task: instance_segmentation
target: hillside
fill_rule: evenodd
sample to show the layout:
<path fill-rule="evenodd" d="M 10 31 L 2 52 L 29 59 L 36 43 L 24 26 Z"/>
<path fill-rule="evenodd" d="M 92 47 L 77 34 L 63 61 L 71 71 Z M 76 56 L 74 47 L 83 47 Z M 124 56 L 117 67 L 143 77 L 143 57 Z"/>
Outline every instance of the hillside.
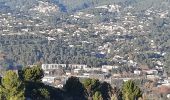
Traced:
<path fill-rule="evenodd" d="M 159 61 L 165 64 L 165 66 L 170 66 L 169 54 L 168 54 L 170 47 L 169 42 L 170 22 L 169 18 L 170 14 L 169 5 L 169 1 L 163 0 L 120 0 L 107 1 L 97 0 L 69 0 L 55 0 L 51 1 L 43 0 L 28 0 L 20 2 L 20 0 L 11 1 L 5 0 L 0 2 L 2 8 L 0 14 L 0 20 L 1 24 L 0 29 L 0 46 L 2 51 L 7 54 L 5 60 L 13 65 L 30 65 L 40 61 L 43 63 L 69 63 L 86 64 L 89 66 L 99 67 L 105 64 L 118 65 L 124 68 L 131 66 L 127 64 L 131 61 L 139 65 L 144 65 L 151 68 Z M 83 5 L 89 5 L 84 8 Z M 65 11 L 61 10 L 65 8 Z"/>
<path fill-rule="evenodd" d="M 15 77 L 13 77 L 15 83 L 18 78 L 24 83 L 25 90 L 22 88 L 25 92 L 23 96 L 40 100 L 49 100 L 55 98 L 62 100 L 82 100 L 86 100 L 86 97 L 92 99 L 99 100 L 98 97 L 105 98 L 102 100 L 110 100 L 111 96 L 116 96 L 120 97 L 112 99 L 121 100 L 126 98 L 129 91 L 119 91 L 119 89 L 128 88 L 130 83 L 135 89 L 136 87 L 131 80 L 124 88 L 124 81 L 132 79 L 141 88 L 144 97 L 151 98 L 155 97 L 155 100 L 167 98 L 169 96 L 164 94 L 170 93 L 170 81 L 170 4 L 170 0 L 0 0 L 0 75 L 4 77 L 3 72 L 7 70 L 19 70 Z M 4 99 L 7 94 L 4 89 L 3 77 L 0 83 L 1 95 Z M 99 91 L 93 95 L 89 90 L 92 87 L 91 83 L 99 88 L 93 89 Z M 86 86 L 88 95 L 82 95 L 86 89 L 82 89 L 76 88 L 77 86 L 81 88 L 82 85 Z M 8 81 L 15 73 L 11 71 L 6 78 Z M 100 80 L 93 80 L 89 79 L 84 84 L 83 79 L 87 78 L 98 79 Z M 73 82 L 68 79 L 71 76 L 75 76 L 80 78 L 73 78 Z M 111 90 L 111 86 L 118 87 L 115 92 Z M 107 98 L 103 90 L 109 93 Z M 120 95 L 110 94 L 112 92 L 116 93 L 117 91 Z M 104 81 L 109 82 L 111 85 L 105 83 L 103 84 Z M 62 89 L 56 89 L 50 86 L 61 88 Z M 65 85 L 70 81 L 71 85 Z M 132 96 L 132 98 L 126 100 L 134 100 Z M 12 90 L 11 93 L 15 93 Z"/>

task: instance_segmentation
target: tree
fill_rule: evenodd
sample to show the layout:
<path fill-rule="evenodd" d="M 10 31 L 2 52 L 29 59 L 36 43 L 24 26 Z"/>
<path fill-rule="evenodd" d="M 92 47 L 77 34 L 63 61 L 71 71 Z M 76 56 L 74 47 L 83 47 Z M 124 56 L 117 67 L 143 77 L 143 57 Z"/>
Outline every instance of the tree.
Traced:
<path fill-rule="evenodd" d="M 63 88 L 65 92 L 66 92 L 68 96 L 73 98 L 73 100 L 86 100 L 85 95 L 85 88 L 84 87 L 77 77 L 70 77 L 66 82 L 66 83 Z"/>
<path fill-rule="evenodd" d="M 84 87 L 85 87 L 88 94 L 89 99 L 94 95 L 97 90 L 99 90 L 100 82 L 100 81 L 96 79 L 92 79 L 88 78 L 89 79 L 85 79 L 83 82 Z"/>
<path fill-rule="evenodd" d="M 170 75 L 170 66 L 169 68 L 170 64 L 170 53 L 167 53 L 165 56 L 165 62 L 166 60 L 165 65 L 166 65 L 165 68 L 165 72 L 169 77 Z"/>
<path fill-rule="evenodd" d="M 7 71 L 2 79 L 2 83 L 1 88 L 0 88 L 4 99 L 11 100 L 23 100 L 25 99 L 24 94 L 24 86 L 22 82 L 19 78 L 16 73 L 10 70 L 11 71 Z"/>
<path fill-rule="evenodd" d="M 42 96 L 40 96 L 47 100 L 50 100 L 50 95 L 47 89 L 43 88 L 40 88 L 39 91 Z"/>
<path fill-rule="evenodd" d="M 134 81 L 130 80 L 125 82 L 124 82 L 122 87 L 123 99 L 126 100 L 135 100 L 139 98 L 140 97 L 142 97 L 142 93 L 139 87 L 135 85 Z"/>
<path fill-rule="evenodd" d="M 52 87 L 44 84 L 40 82 L 25 82 L 25 86 L 26 88 L 25 92 L 25 96 L 31 98 L 29 99 L 38 100 L 47 100 L 54 99 L 54 96 L 58 97 L 59 99 L 60 97 L 57 96 L 61 94 L 57 94 L 57 88 Z"/>
<path fill-rule="evenodd" d="M 38 66 L 34 66 L 34 67 L 29 68 L 31 67 L 24 68 L 22 71 L 19 72 L 20 78 L 24 81 L 37 82 L 41 82 L 42 77 L 43 79 L 44 74 L 43 70 Z"/>
<path fill-rule="evenodd" d="M 118 100 L 117 96 L 114 94 L 111 96 L 111 100 Z"/>
<path fill-rule="evenodd" d="M 112 92 L 111 90 L 112 95 L 111 96 L 111 100 L 122 100 L 122 93 L 120 89 L 116 87 L 112 88 Z"/>
<path fill-rule="evenodd" d="M 31 94 L 34 95 L 30 98 L 34 99 L 39 100 L 50 100 L 50 94 L 48 90 L 44 87 L 37 87 L 39 88 L 35 88 L 33 89 Z M 35 84 L 36 84 L 36 83 L 35 82 Z"/>
<path fill-rule="evenodd" d="M 103 82 L 102 84 L 101 82 L 100 88 L 99 88 L 101 93 L 104 100 L 110 100 L 112 89 L 111 85 L 109 83 L 105 82 Z"/>
<path fill-rule="evenodd" d="M 103 100 L 102 97 L 102 95 L 100 91 L 96 91 L 93 96 L 93 100 Z"/>
<path fill-rule="evenodd" d="M 2 89 L 2 86 L 0 86 L 0 100 L 4 100 L 5 98 L 5 96 Z"/>
<path fill-rule="evenodd" d="M 27 67 L 20 71 L 19 74 L 20 78 L 22 79 L 25 84 L 26 89 L 25 91 L 25 95 L 30 98 L 32 99 L 43 100 L 49 100 L 50 98 L 50 94 L 49 90 L 51 89 L 49 89 L 42 83 L 41 82 L 42 77 L 43 79 L 44 74 L 42 69 L 38 66 L 35 66 L 31 67 Z"/>

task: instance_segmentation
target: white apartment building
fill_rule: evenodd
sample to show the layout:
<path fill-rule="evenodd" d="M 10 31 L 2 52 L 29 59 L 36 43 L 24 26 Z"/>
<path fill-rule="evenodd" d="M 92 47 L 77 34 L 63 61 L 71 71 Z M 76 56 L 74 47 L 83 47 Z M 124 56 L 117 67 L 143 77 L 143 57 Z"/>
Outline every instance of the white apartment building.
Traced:
<path fill-rule="evenodd" d="M 69 64 L 68 67 L 72 69 L 86 69 L 87 67 L 87 65 L 77 64 Z"/>
<path fill-rule="evenodd" d="M 45 70 L 52 70 L 62 68 L 66 68 L 66 64 L 42 64 L 42 69 Z"/>

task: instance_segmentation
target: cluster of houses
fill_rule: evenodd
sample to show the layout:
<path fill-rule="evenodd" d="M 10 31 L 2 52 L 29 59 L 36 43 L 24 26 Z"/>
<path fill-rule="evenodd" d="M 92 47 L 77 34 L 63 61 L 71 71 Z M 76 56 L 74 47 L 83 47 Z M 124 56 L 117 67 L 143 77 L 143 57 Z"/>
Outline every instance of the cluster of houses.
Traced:
<path fill-rule="evenodd" d="M 102 79 L 106 77 L 107 74 L 108 76 L 112 69 L 115 69 L 119 67 L 119 66 L 104 65 L 100 68 L 94 67 L 93 68 L 86 66 L 88 65 L 74 64 L 42 64 L 42 68 L 44 71 L 45 76 L 44 77 L 42 80 L 44 83 L 54 84 L 56 80 L 56 78 L 59 83 L 58 79 L 62 80 L 63 82 L 61 83 L 64 83 L 67 78 L 71 76 L 75 76 L 81 78 L 97 78 Z M 62 84 L 58 84 L 60 88 L 61 85 Z"/>
<path fill-rule="evenodd" d="M 144 79 L 153 80 L 157 79 L 159 80 L 158 82 L 159 86 L 163 85 L 170 86 L 170 81 L 164 74 L 164 73 L 157 69 L 152 69 L 142 70 L 138 68 L 137 68 L 132 72 L 134 73 L 130 73 L 129 72 L 130 76 L 126 76 L 126 77 L 120 73 L 116 73 L 116 74 L 112 72 L 114 69 L 117 69 L 121 66 L 109 65 L 103 65 L 100 67 L 88 67 L 87 65 L 79 64 L 42 64 L 42 68 L 44 71 L 45 76 L 44 77 L 42 80 L 44 83 L 57 87 L 62 87 L 65 83 L 68 78 L 72 76 L 78 77 L 81 78 L 96 78 L 100 80 L 101 81 L 106 81 L 112 84 L 111 82 L 115 80 L 113 79 L 120 79 L 124 81 L 126 81 L 132 79 Z M 161 75 L 162 74 L 164 75 Z"/>
<path fill-rule="evenodd" d="M 128 73 L 131 75 L 127 76 L 122 75 L 122 73 L 114 73 L 111 71 L 120 68 L 120 66 L 112 65 L 103 65 L 100 67 L 88 67 L 87 65 L 79 64 L 42 64 L 42 68 L 44 71 L 44 76 L 42 80 L 42 82 L 48 85 L 53 86 L 57 88 L 62 88 L 63 86 L 66 82 L 68 78 L 72 76 L 80 78 L 80 79 L 93 78 L 99 79 L 100 81 L 104 81 L 109 83 L 113 86 L 117 85 L 116 81 L 117 82 L 121 82 L 131 80 L 142 80 L 140 79 L 154 81 L 156 82 L 156 87 L 154 88 L 170 87 L 170 77 L 168 77 L 161 67 L 154 69 L 140 69 L 138 68 L 134 69 L 132 73 Z M 152 93 L 148 96 L 152 96 L 151 97 L 156 94 L 154 93 Z M 167 98 L 170 98 L 169 94 L 167 94 Z M 119 84 L 120 86 L 120 83 Z"/>

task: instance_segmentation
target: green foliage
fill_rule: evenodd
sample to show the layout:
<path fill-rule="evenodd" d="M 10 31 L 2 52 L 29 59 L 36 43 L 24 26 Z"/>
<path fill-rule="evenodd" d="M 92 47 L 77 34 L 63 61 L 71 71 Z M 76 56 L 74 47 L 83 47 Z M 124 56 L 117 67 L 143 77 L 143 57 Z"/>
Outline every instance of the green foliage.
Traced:
<path fill-rule="evenodd" d="M 21 72 L 20 70 L 20 73 L 19 73 L 22 80 L 27 81 L 37 82 L 41 82 L 42 77 L 43 79 L 44 74 L 43 69 L 42 71 L 41 67 L 37 66 L 35 66 L 31 68 L 29 67 L 24 68 Z"/>
<path fill-rule="evenodd" d="M 63 91 L 61 91 L 61 90 L 44 84 L 39 81 L 29 81 L 21 80 L 15 72 L 11 71 L 7 71 L 3 77 L 1 81 L 0 90 L 0 100 L 25 100 L 25 97 L 29 98 L 33 100 L 55 100 L 56 98 L 60 100 L 63 100 Z M 23 73 L 20 72 L 21 77 Z M 36 78 L 39 79 L 41 78 Z M 32 69 L 34 69 L 33 67 Z"/>
<path fill-rule="evenodd" d="M 169 74 L 167 75 L 170 76 L 170 53 L 167 53 L 165 57 L 166 62 L 165 65 L 165 73 Z"/>
<path fill-rule="evenodd" d="M 142 93 L 139 87 L 135 85 L 134 81 L 130 80 L 125 82 L 124 82 L 122 87 L 123 99 L 126 100 L 133 100 L 137 99 L 142 96 Z"/>
<path fill-rule="evenodd" d="M 100 83 L 98 79 L 93 79 L 87 78 L 89 79 L 85 79 L 83 82 L 83 83 L 86 88 L 90 87 L 94 88 L 98 86 Z"/>
<path fill-rule="evenodd" d="M 0 45 L 3 45 L 2 49 L 3 53 L 7 53 L 7 57 L 2 61 L 0 59 L 0 63 L 4 68 L 9 69 L 14 69 L 12 68 L 8 68 L 8 65 L 16 65 L 21 64 L 22 66 L 31 65 L 36 63 L 40 61 L 43 63 L 70 63 L 85 64 L 85 63 L 89 66 L 98 66 L 102 64 L 100 63 L 104 63 L 107 62 L 107 59 L 101 59 L 91 55 L 91 52 L 95 51 L 95 49 L 93 45 L 87 45 L 82 48 L 83 47 L 76 47 L 76 46 L 73 48 L 69 47 L 67 42 L 64 41 L 64 38 L 59 38 L 56 36 L 57 39 L 54 41 L 47 42 L 49 41 L 42 35 L 34 36 L 36 35 L 30 35 L 24 34 L 26 35 L 19 35 L 21 36 L 16 35 L 12 36 L 0 36 Z M 80 40 L 76 40 L 76 38 L 74 37 L 69 36 L 70 43 L 74 45 L 80 44 Z M 83 36 L 83 34 L 82 33 L 82 37 L 86 39 L 87 37 Z"/>
<path fill-rule="evenodd" d="M 25 92 L 26 97 L 29 97 L 30 99 L 37 100 L 56 100 L 57 97 L 57 100 L 63 100 L 63 96 L 65 96 L 62 90 L 59 89 L 51 86 L 46 85 L 40 82 L 25 82 L 26 89 Z"/>
<path fill-rule="evenodd" d="M 2 89 L 2 86 L 0 86 L 0 100 L 6 99 L 5 98 L 5 96 Z"/>
<path fill-rule="evenodd" d="M 102 94 L 98 91 L 97 90 L 93 96 L 93 100 L 104 100 L 102 98 Z"/>
<path fill-rule="evenodd" d="M 95 79 L 93 79 L 87 78 L 89 79 L 85 79 L 83 82 L 83 84 L 87 91 L 89 97 L 92 97 L 97 90 L 99 90 L 100 83 L 99 80 Z"/>
<path fill-rule="evenodd" d="M 0 90 L 2 91 L 0 91 L 2 94 L 1 96 L 6 100 L 23 100 L 25 99 L 24 94 L 24 86 L 22 82 L 19 78 L 15 72 L 11 71 L 7 71 L 3 78 L 2 79 L 2 84 Z"/>
<path fill-rule="evenodd" d="M 47 100 L 50 100 L 50 95 L 47 89 L 40 88 L 38 91 L 39 91 L 42 96 L 40 96 Z"/>
<path fill-rule="evenodd" d="M 105 82 L 101 82 L 97 79 L 93 79 L 87 78 L 89 79 L 86 79 L 82 82 L 84 86 L 86 89 L 88 96 L 88 98 L 98 98 L 99 94 L 101 96 L 103 100 L 109 100 L 111 99 L 111 95 L 114 94 L 118 97 L 116 98 L 120 98 L 119 96 L 121 95 L 119 91 L 116 89 L 112 89 L 111 85 L 109 83 Z"/>
<path fill-rule="evenodd" d="M 34 88 L 31 93 L 33 95 L 29 97 L 39 100 L 50 100 L 50 95 L 49 91 L 45 88 L 44 87 L 40 87 L 38 88 Z M 36 83 L 35 82 L 35 84 L 36 84 Z"/>
<path fill-rule="evenodd" d="M 102 84 L 99 80 L 95 79 L 87 79 L 83 81 L 83 84 L 80 82 L 78 78 L 74 77 L 70 77 L 66 82 L 66 83 L 63 88 L 64 91 L 45 85 L 39 81 L 25 81 L 25 80 L 22 82 L 16 73 L 12 71 L 7 71 L 3 78 L 2 79 L 2 83 L 0 87 L 0 98 L 3 100 L 24 100 L 26 96 L 27 97 L 31 99 L 42 100 L 52 100 L 58 98 L 61 100 L 65 99 L 74 100 L 87 100 L 88 97 L 88 99 L 99 100 L 121 100 L 120 95 L 121 97 L 121 94 L 119 90 L 114 88 L 113 90 L 109 83 L 103 82 Z M 134 100 L 135 98 L 137 99 L 142 96 L 142 93 L 139 87 L 135 85 L 135 83 L 131 80 L 124 83 L 122 88 L 123 98 L 125 100 Z M 20 75 L 22 74 L 21 72 Z M 23 83 L 24 81 L 24 85 Z M 87 95 L 86 93 L 87 91 Z"/>
<path fill-rule="evenodd" d="M 118 100 L 117 96 L 115 94 L 111 96 L 111 100 Z"/>
<path fill-rule="evenodd" d="M 112 89 L 110 97 L 111 100 L 122 100 L 122 93 L 120 89 L 116 87 L 112 88 Z"/>
<path fill-rule="evenodd" d="M 49 91 L 45 86 L 42 82 L 41 84 L 41 79 L 43 78 L 44 74 L 42 69 L 40 69 L 42 68 L 38 66 L 34 66 L 32 67 L 27 67 L 20 71 L 19 73 L 20 77 L 25 83 L 26 88 L 25 95 L 31 98 L 33 98 L 39 100 L 48 100 L 50 99 L 50 95 Z"/>

